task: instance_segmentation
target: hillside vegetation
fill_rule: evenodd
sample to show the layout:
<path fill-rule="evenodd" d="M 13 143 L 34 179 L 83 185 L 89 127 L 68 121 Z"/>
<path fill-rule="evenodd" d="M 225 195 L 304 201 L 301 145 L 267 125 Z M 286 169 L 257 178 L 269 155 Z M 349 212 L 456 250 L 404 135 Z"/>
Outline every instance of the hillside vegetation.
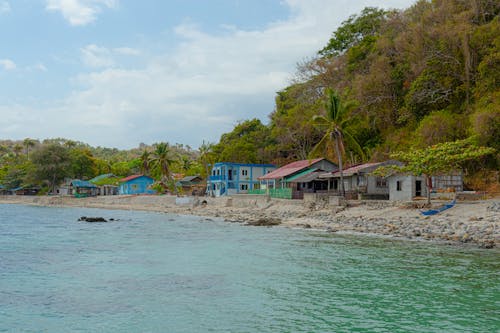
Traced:
<path fill-rule="evenodd" d="M 474 136 L 478 145 L 493 147 L 497 153 L 479 161 L 465 166 L 469 181 L 483 187 L 488 183 L 498 183 L 500 139 L 500 2 L 492 0 L 436 0 L 416 2 L 412 7 L 402 11 L 387 11 L 375 8 L 367 8 L 342 23 L 325 46 L 314 58 L 299 64 L 295 81 L 277 93 L 275 110 L 271 113 L 269 125 L 265 126 L 255 119 L 242 122 L 236 126 L 232 133 L 224 134 L 215 150 L 225 160 L 248 162 L 272 161 L 279 164 L 298 159 L 310 158 L 323 133 L 313 125 L 312 117 L 325 114 L 324 103 L 328 89 L 337 91 L 344 103 L 350 106 L 350 131 L 364 151 L 346 145 L 345 160 L 352 164 L 368 160 L 383 160 L 396 151 L 405 151 Z M 334 157 L 331 149 L 320 153 Z"/>

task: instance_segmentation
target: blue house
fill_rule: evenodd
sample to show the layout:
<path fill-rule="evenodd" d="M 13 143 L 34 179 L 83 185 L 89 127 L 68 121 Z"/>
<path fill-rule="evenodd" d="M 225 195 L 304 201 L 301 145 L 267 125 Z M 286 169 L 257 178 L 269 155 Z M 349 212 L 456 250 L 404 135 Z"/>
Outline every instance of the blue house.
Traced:
<path fill-rule="evenodd" d="M 248 164 L 224 162 L 214 163 L 210 176 L 207 181 L 207 190 L 208 194 L 218 196 L 246 193 L 250 190 L 259 189 L 260 183 L 259 178 L 276 169 L 275 165 L 269 164 Z"/>
<path fill-rule="evenodd" d="M 119 194 L 123 195 L 124 194 L 154 194 L 157 192 L 149 188 L 154 183 L 154 179 L 148 176 L 142 175 L 133 175 L 128 177 L 127 177 L 120 180 L 119 190 Z"/>

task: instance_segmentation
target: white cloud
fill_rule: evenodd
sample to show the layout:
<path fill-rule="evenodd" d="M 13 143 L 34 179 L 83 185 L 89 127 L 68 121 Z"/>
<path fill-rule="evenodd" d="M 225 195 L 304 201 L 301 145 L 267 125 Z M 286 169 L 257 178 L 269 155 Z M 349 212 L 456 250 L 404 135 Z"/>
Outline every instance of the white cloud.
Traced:
<path fill-rule="evenodd" d="M 104 47 L 100 47 L 94 44 L 91 44 L 81 49 L 82 61 L 86 66 L 91 67 L 108 67 L 114 65 L 114 61 L 111 54 L 110 50 Z"/>
<path fill-rule="evenodd" d="M 17 66 L 16 65 L 12 60 L 8 59 L 0 59 L 0 66 L 2 66 L 4 70 L 15 70 Z"/>
<path fill-rule="evenodd" d="M 164 141 L 184 143 L 196 147 L 204 140 L 217 141 L 222 133 L 232 130 L 233 125 L 239 120 L 257 117 L 265 121 L 274 107 L 275 93 L 288 85 L 298 62 L 313 55 L 324 46 L 337 26 L 350 15 L 369 5 L 380 5 L 381 0 L 348 1 L 344 0 L 287 0 L 286 4 L 291 10 L 291 16 L 286 20 L 273 22 L 260 30 L 243 30 L 237 27 L 232 27 L 217 35 L 206 33 L 192 23 L 183 23 L 173 29 L 180 42 L 173 51 L 148 57 L 152 50 L 141 50 L 124 47 L 113 48 L 90 44 L 81 49 L 82 61 L 94 71 L 80 74 L 73 81 L 76 86 L 72 94 L 31 123 L 24 124 L 24 128 L 36 127 L 48 131 L 43 136 L 61 136 L 84 141 L 90 144 L 125 148 L 135 146 L 140 142 L 150 143 Z M 120 56 L 141 56 L 145 64 L 141 68 L 130 69 L 120 64 Z M 383 1 L 384 6 L 398 5 L 402 0 Z M 41 112 L 34 112 L 26 120 L 32 119 Z M 0 136 L 14 137 L 3 130 Z M 408 6 L 412 0 L 404 0 Z M 13 130 L 16 135 L 22 134 Z"/>
<path fill-rule="evenodd" d="M 74 26 L 85 25 L 94 21 L 96 17 L 102 10 L 102 8 L 115 8 L 118 4 L 118 0 L 46 0 L 46 9 L 50 11 L 59 11 L 70 24 Z"/>
<path fill-rule="evenodd" d="M 118 47 L 120 48 L 115 48 L 112 50 L 118 54 L 130 56 L 137 56 L 141 54 L 141 52 L 140 50 L 128 47 Z"/>
<path fill-rule="evenodd" d="M 11 7 L 8 1 L 0 1 L 0 15 L 2 14 L 9 13 L 11 11 Z"/>
<path fill-rule="evenodd" d="M 95 68 L 111 67 L 115 66 L 118 60 L 115 58 L 119 58 L 121 56 L 138 56 L 142 53 L 140 50 L 128 47 L 108 48 L 100 46 L 93 44 L 89 44 L 80 50 L 81 52 L 81 59 L 84 64 L 88 67 Z"/>

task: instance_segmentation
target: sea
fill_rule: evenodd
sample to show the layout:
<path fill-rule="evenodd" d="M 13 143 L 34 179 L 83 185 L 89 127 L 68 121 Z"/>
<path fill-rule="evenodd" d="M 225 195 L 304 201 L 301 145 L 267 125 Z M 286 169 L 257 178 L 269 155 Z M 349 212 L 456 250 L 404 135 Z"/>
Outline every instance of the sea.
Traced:
<path fill-rule="evenodd" d="M 500 332 L 500 251 L 364 235 L 344 235 L 279 227 L 251 227 L 209 218 L 136 211 L 42 207 L 5 204 L 0 206 L 0 332 L 310 332 Z M 82 216 L 102 217 L 113 220 L 106 223 L 92 223 L 77 221 Z"/>

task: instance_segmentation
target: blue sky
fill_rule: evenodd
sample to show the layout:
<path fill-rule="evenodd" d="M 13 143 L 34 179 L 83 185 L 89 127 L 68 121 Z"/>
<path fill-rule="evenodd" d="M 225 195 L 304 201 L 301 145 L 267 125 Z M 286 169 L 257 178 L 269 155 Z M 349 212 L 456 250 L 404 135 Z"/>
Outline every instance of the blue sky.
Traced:
<path fill-rule="evenodd" d="M 195 148 L 203 141 L 217 142 L 222 133 L 230 131 L 238 121 L 256 117 L 265 122 L 273 110 L 275 93 L 288 85 L 293 77 L 297 63 L 311 57 L 326 44 L 332 33 L 344 19 L 367 6 L 390 8 L 406 8 L 414 2 L 409 0 L 197 0 L 0 0 L 0 139 L 49 138 L 62 137 L 102 146 L 124 148 L 136 147 L 142 142 L 149 144 L 162 141 L 187 144 Z"/>

